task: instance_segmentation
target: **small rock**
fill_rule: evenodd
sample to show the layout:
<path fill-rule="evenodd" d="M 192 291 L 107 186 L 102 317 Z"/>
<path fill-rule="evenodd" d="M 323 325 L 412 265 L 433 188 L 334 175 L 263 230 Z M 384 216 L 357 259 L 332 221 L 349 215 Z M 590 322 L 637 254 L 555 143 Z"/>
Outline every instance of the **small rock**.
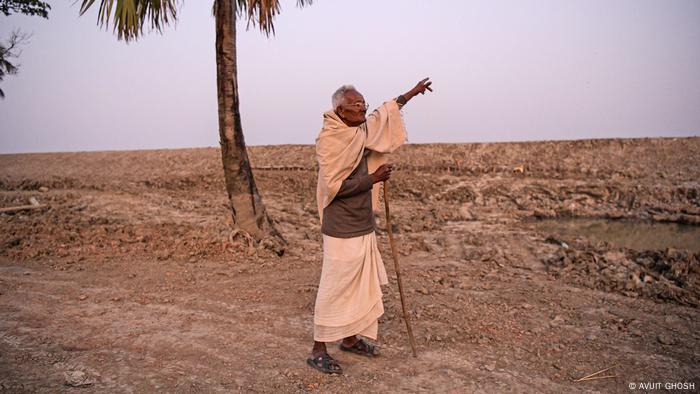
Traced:
<path fill-rule="evenodd" d="M 77 370 L 72 371 L 64 372 L 64 379 L 65 377 L 64 385 L 71 387 L 88 387 L 94 384 L 95 380 L 89 377 L 85 372 Z"/>
<path fill-rule="evenodd" d="M 424 287 L 423 288 L 416 290 L 420 293 L 425 295 L 429 295 L 430 293 L 428 289 Z"/>
<path fill-rule="evenodd" d="M 660 333 L 657 337 L 658 342 L 665 345 L 672 345 L 676 343 L 676 341 L 673 337 L 668 334 L 664 333 Z"/>
<path fill-rule="evenodd" d="M 494 371 L 496 368 L 496 362 L 492 362 L 490 363 L 486 364 L 485 363 L 484 368 L 489 371 Z"/>
<path fill-rule="evenodd" d="M 569 246 L 563 241 L 552 236 L 550 236 L 545 239 L 546 244 L 547 243 L 554 244 L 554 245 L 558 245 L 566 249 L 568 249 Z"/>
<path fill-rule="evenodd" d="M 458 211 L 460 216 L 462 220 L 468 221 L 472 221 L 475 220 L 475 215 L 465 206 L 461 206 Z"/>
<path fill-rule="evenodd" d="M 563 323 L 564 323 L 564 319 L 562 316 L 558 315 L 557 315 L 551 320 L 550 325 L 553 326 L 557 326 Z"/>
<path fill-rule="evenodd" d="M 640 337 L 642 336 L 642 332 L 638 329 L 632 329 L 630 332 L 630 334 L 636 337 Z"/>
<path fill-rule="evenodd" d="M 49 190 L 49 188 L 44 186 L 40 186 L 38 190 L 43 193 L 48 192 Z"/>
<path fill-rule="evenodd" d="M 89 297 L 86 295 L 80 295 L 79 298 L 80 301 L 85 300 Z"/>

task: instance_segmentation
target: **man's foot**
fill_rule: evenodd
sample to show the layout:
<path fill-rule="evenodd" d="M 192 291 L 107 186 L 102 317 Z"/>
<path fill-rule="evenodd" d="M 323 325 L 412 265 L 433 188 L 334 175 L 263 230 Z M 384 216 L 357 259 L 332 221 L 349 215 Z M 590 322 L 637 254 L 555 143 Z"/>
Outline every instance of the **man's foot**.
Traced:
<path fill-rule="evenodd" d="M 340 345 L 340 349 L 343 351 L 346 351 L 368 357 L 375 357 L 379 355 L 375 345 L 369 343 L 362 339 L 356 338 L 356 342 L 349 344 L 347 340 L 343 340 Z"/>
<path fill-rule="evenodd" d="M 307 359 L 307 364 L 312 367 L 324 373 L 329 374 L 341 374 L 343 373 L 342 369 L 335 359 L 332 358 L 329 354 L 325 352 L 317 356 L 315 354 Z"/>

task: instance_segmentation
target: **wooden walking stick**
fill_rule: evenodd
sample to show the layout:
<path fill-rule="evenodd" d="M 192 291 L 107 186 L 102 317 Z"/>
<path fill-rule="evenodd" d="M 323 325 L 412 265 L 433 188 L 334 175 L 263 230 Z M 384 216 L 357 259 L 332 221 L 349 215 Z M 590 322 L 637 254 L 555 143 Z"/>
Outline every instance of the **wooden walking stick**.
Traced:
<path fill-rule="evenodd" d="M 401 277 L 398 258 L 398 255 L 393 236 L 388 195 L 388 181 L 383 181 L 383 194 L 386 216 L 386 226 L 390 243 L 395 268 L 403 315 L 407 330 L 410 343 L 412 350 L 413 356 L 417 357 L 415 342 L 406 306 Z"/>

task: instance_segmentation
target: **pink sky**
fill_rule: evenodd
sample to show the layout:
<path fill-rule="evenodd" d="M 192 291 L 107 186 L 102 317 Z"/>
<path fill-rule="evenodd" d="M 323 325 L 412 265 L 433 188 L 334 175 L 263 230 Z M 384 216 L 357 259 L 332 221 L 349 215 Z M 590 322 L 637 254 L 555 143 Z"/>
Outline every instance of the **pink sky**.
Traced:
<path fill-rule="evenodd" d="M 436 93 L 416 98 L 405 109 L 410 142 L 460 142 L 627 137 L 700 136 L 700 1 L 657 0 L 568 0 L 458 1 L 430 2 L 414 0 L 340 2 L 320 0 L 302 10 L 295 7 L 295 1 L 282 1 L 282 13 L 276 20 L 277 35 L 268 39 L 255 30 L 240 29 L 238 58 L 244 132 L 248 144 L 314 144 L 323 112 L 330 107 L 330 96 L 340 84 L 354 83 L 373 106 L 406 91 L 422 77 L 431 76 Z M 117 41 L 113 33 L 97 28 L 95 10 L 80 18 L 74 2 L 54 2 L 49 20 L 19 15 L 0 17 L 0 40 L 5 40 L 14 27 L 34 34 L 22 53 L 20 74 L 6 77 L 1 86 L 7 97 L 0 102 L 0 153 L 17 152 L 107 150 L 218 146 L 214 37 L 210 1 L 188 1 L 182 5 L 179 24 L 161 34 L 153 33 L 130 45 Z"/>

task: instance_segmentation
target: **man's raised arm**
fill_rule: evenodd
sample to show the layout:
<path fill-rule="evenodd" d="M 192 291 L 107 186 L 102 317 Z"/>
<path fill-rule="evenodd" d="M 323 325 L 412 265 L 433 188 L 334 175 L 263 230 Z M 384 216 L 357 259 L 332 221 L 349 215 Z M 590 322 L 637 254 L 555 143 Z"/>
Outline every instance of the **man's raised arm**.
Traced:
<path fill-rule="evenodd" d="M 416 86 L 407 92 L 397 97 L 396 100 L 400 108 L 418 94 L 425 94 L 426 89 L 431 92 L 433 91 L 431 87 L 432 81 L 429 81 L 429 78 L 426 78 L 418 82 Z"/>

